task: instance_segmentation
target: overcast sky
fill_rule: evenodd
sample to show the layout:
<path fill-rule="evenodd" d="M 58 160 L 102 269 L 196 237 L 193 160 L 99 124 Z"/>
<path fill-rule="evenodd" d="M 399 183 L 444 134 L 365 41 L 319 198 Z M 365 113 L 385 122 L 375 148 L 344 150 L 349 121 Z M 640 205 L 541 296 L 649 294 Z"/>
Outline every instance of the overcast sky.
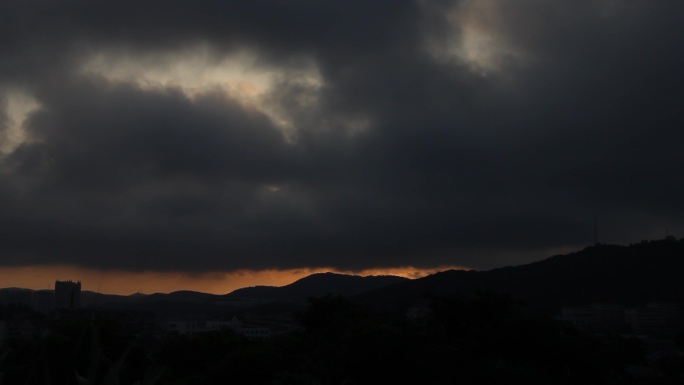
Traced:
<path fill-rule="evenodd" d="M 627 243 L 671 234 L 681 238 L 684 227 L 684 129 L 682 111 L 684 99 L 684 3 L 680 0 L 548 0 L 238 1 L 27 0 L 0 2 L 0 266 L 64 266 L 137 272 L 218 272 L 329 267 L 346 271 L 372 268 L 459 266 L 481 269 L 528 262 L 557 252 L 581 249 L 594 242 L 594 212 L 598 218 L 600 242 Z"/>

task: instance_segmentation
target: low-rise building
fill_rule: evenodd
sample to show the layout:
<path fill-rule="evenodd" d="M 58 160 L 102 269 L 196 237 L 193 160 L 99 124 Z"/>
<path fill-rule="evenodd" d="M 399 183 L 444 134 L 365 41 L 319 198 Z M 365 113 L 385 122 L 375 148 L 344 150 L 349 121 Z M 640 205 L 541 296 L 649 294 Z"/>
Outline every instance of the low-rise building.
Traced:
<path fill-rule="evenodd" d="M 270 337 L 270 328 L 264 327 L 256 327 L 244 326 L 237 317 L 233 317 L 230 321 L 212 320 L 177 320 L 169 321 L 167 325 L 167 330 L 176 333 L 183 335 L 211 332 L 226 329 L 230 329 L 237 333 L 245 336 L 249 338 L 266 338 Z"/>
<path fill-rule="evenodd" d="M 627 326 L 625 320 L 625 310 L 623 306 L 611 304 L 595 304 L 585 307 L 566 307 L 562 309 L 562 316 L 558 319 L 585 331 L 600 333 L 617 333 L 624 332 Z"/>
<path fill-rule="evenodd" d="M 643 334 L 653 336 L 674 336 L 682 331 L 682 306 L 678 304 L 668 303 L 650 303 L 643 307 L 627 309 L 626 314 L 626 320 L 633 332 L 637 334 Z"/>
<path fill-rule="evenodd" d="M 562 309 L 562 314 L 558 319 L 563 322 L 570 324 L 582 330 L 595 333 L 628 333 L 660 337 L 673 336 L 684 331 L 684 318 L 683 309 L 680 304 L 666 303 L 650 303 L 645 306 L 630 308 L 626 309 L 619 305 L 593 305 L 585 307 L 566 307 Z"/>

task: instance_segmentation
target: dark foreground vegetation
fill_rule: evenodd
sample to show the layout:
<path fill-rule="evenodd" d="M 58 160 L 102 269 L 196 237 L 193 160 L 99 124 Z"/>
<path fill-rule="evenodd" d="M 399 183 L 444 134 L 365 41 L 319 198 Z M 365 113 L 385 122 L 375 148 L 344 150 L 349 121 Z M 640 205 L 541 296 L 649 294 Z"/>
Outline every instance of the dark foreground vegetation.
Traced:
<path fill-rule="evenodd" d="M 250 340 L 229 330 L 185 336 L 144 334 L 105 317 L 54 322 L 47 333 L 31 340 L 9 340 L 0 354 L 0 384 L 156 384 L 386 384 L 410 383 L 433 384 L 684 384 L 684 365 L 681 342 L 671 353 L 652 356 L 639 339 L 614 336 L 591 336 L 530 311 L 524 306 L 504 296 L 491 293 L 481 293 L 473 298 L 427 298 L 425 307 L 411 317 L 374 310 L 357 305 L 341 297 L 324 297 L 311 300 L 306 310 L 299 315 L 302 329 L 272 336 L 265 340 Z"/>

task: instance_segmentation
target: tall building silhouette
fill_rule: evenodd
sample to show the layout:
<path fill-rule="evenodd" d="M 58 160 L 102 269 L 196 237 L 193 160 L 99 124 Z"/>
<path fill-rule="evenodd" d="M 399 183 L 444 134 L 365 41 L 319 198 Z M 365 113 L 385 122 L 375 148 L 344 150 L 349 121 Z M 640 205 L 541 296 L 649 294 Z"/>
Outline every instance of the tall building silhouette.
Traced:
<path fill-rule="evenodd" d="M 58 281 L 55 282 L 55 308 L 60 309 L 74 309 L 80 307 L 81 291 L 81 282 L 65 281 Z"/>

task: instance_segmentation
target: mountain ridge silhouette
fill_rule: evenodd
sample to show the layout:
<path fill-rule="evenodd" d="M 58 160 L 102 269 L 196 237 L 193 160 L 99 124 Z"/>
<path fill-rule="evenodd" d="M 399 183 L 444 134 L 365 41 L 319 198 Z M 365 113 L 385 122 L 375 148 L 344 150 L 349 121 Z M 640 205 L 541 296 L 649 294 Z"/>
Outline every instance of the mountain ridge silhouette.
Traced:
<path fill-rule="evenodd" d="M 420 302 L 425 295 L 470 295 L 477 291 L 492 291 L 501 292 L 548 312 L 555 313 L 565 306 L 581 306 L 598 303 L 610 303 L 632 306 L 653 302 L 665 302 L 684 303 L 684 239 L 678 241 L 671 236 L 663 240 L 645 241 L 627 246 L 598 244 L 573 253 L 558 255 L 524 265 L 503 267 L 486 271 L 473 271 L 449 270 L 397 285 L 381 288 L 355 296 L 355 300 L 371 305 L 382 306 L 408 306 Z"/>

